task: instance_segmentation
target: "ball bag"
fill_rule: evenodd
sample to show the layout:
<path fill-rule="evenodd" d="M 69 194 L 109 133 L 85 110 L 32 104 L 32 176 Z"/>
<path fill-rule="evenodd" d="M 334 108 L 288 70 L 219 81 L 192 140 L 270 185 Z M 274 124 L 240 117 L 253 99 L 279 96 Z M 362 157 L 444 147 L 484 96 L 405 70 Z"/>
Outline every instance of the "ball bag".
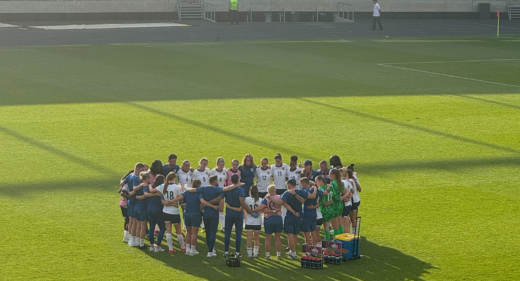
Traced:
<path fill-rule="evenodd" d="M 239 267 L 240 265 L 240 259 L 235 257 L 230 257 L 226 259 L 226 265 L 229 267 Z"/>

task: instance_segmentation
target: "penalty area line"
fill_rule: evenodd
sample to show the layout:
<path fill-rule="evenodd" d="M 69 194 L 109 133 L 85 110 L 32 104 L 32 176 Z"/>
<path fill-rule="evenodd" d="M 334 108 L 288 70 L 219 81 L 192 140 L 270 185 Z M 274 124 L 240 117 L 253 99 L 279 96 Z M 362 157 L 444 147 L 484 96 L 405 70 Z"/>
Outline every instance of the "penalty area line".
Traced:
<path fill-rule="evenodd" d="M 378 64 L 376 65 L 386 67 L 404 70 L 417 72 L 434 75 L 438 75 L 452 78 L 456 78 L 471 81 L 485 83 L 493 84 L 502 86 L 506 86 L 511 87 L 520 88 L 520 86 L 519 85 L 515 85 L 497 82 L 489 81 L 478 79 L 459 76 L 447 74 L 428 71 L 414 69 L 396 66 L 395 65 L 383 64 Z"/>

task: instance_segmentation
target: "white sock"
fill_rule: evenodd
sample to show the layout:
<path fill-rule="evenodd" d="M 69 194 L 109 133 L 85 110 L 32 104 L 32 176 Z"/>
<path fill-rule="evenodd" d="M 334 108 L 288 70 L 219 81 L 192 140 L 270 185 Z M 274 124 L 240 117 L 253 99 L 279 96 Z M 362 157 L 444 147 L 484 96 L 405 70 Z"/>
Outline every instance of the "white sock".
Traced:
<path fill-rule="evenodd" d="M 259 251 L 259 246 L 254 246 L 254 255 L 258 255 Z"/>
<path fill-rule="evenodd" d="M 196 245 L 191 245 L 191 250 L 192 252 L 196 252 Z"/>
<path fill-rule="evenodd" d="M 247 248 L 247 250 L 248 256 L 252 256 L 252 248 Z"/>
<path fill-rule="evenodd" d="M 204 221 L 202 221 L 200 227 L 204 229 L 205 228 Z"/>
<path fill-rule="evenodd" d="M 185 248 L 186 247 L 185 244 L 184 239 L 182 234 L 178 235 L 177 234 L 177 238 L 181 248 Z"/>
<path fill-rule="evenodd" d="M 224 212 L 219 212 L 219 220 L 221 225 L 221 229 L 224 229 L 225 225 L 225 217 Z"/>
<path fill-rule="evenodd" d="M 266 257 L 270 257 L 270 253 L 268 252 L 266 252 Z"/>
<path fill-rule="evenodd" d="M 171 233 L 167 233 L 166 236 L 167 244 L 170 251 L 173 249 L 172 240 L 172 235 Z"/>
<path fill-rule="evenodd" d="M 352 228 L 352 234 L 356 234 L 356 228 Z"/>
<path fill-rule="evenodd" d="M 223 254 L 228 255 L 229 254 L 228 251 L 224 251 L 226 252 Z"/>
<path fill-rule="evenodd" d="M 277 250 L 277 257 L 280 257 L 281 256 L 281 252 L 278 252 Z"/>
<path fill-rule="evenodd" d="M 191 249 L 191 245 L 190 244 L 186 244 L 186 252 L 189 252 Z"/>
<path fill-rule="evenodd" d="M 140 239 L 140 245 L 141 247 L 144 246 L 144 239 Z"/>
<path fill-rule="evenodd" d="M 128 235 L 129 234 L 127 230 L 124 230 L 124 237 L 126 238 Z"/>

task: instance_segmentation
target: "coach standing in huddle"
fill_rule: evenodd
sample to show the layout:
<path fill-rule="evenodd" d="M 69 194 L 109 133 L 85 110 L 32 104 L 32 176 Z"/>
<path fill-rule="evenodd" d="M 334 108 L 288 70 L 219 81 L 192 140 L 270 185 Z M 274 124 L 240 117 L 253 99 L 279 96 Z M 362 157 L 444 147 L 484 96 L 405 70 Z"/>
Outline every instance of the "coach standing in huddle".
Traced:
<path fill-rule="evenodd" d="M 231 24 L 232 24 L 236 23 L 237 25 L 239 24 L 238 19 L 238 0 L 230 0 L 230 4 L 229 8 L 231 20 Z"/>
<path fill-rule="evenodd" d="M 379 30 L 383 30 L 380 18 L 381 13 L 380 6 L 377 1 L 378 0 L 374 0 L 373 15 L 373 26 L 372 30 L 375 30 L 376 26 L 376 22 L 377 22 L 379 26 Z"/>

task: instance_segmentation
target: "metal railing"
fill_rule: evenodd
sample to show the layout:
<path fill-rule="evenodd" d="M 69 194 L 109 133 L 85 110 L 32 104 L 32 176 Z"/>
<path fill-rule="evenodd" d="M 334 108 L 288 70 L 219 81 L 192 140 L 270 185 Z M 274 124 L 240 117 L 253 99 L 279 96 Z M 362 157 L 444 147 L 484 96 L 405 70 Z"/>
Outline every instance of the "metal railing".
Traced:
<path fill-rule="evenodd" d="M 313 22 L 319 22 L 319 15 L 318 8 L 316 8 L 312 16 L 310 21 Z"/>
<path fill-rule="evenodd" d="M 216 7 L 218 7 L 214 4 L 206 1 L 203 1 L 203 6 L 204 20 L 208 20 L 214 22 L 216 22 L 216 16 L 215 18 L 216 11 Z"/>
<path fill-rule="evenodd" d="M 342 2 L 338 2 L 337 6 L 338 12 L 338 17 L 341 18 L 346 19 L 344 20 L 354 21 L 354 12 L 353 5 L 348 3 Z"/>
<path fill-rule="evenodd" d="M 251 7 L 247 13 L 246 20 L 246 22 L 252 22 L 252 9 Z"/>
<path fill-rule="evenodd" d="M 285 7 L 283 7 L 281 13 L 279 13 L 279 22 L 284 22 L 285 24 Z"/>

